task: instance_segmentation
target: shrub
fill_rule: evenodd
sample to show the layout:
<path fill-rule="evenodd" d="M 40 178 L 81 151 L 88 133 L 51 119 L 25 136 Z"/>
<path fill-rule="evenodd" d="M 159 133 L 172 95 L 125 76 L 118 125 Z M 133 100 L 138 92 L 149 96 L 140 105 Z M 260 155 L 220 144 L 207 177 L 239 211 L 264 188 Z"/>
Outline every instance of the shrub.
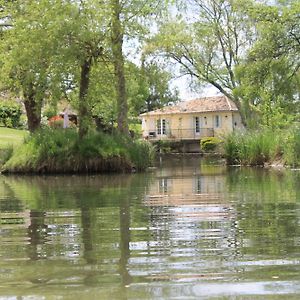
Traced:
<path fill-rule="evenodd" d="M 211 151 L 216 150 L 217 146 L 222 142 L 219 138 L 215 137 L 206 137 L 200 140 L 200 146 L 203 151 Z"/>
<path fill-rule="evenodd" d="M 298 128 L 293 128 L 290 130 L 285 134 L 283 143 L 284 145 L 284 153 L 283 157 L 285 162 L 289 165 L 293 166 L 297 166 L 300 165 L 300 129 Z"/>
<path fill-rule="evenodd" d="M 245 132 L 233 133 L 229 134 L 225 139 L 224 146 L 225 154 L 228 164 L 236 164 L 236 163 L 244 165 L 262 165 L 273 160 L 281 158 L 283 151 L 282 131 L 274 131 L 267 129 L 261 129 L 263 130 L 249 131 Z"/>
<path fill-rule="evenodd" d="M 15 128 L 19 126 L 20 122 L 20 118 L 22 114 L 21 106 L 18 104 L 14 102 L 6 101 L 4 101 L 0 103 L 0 123 L 7 127 Z"/>
<path fill-rule="evenodd" d="M 233 133 L 226 136 L 224 143 L 224 147 L 225 155 L 227 162 L 229 165 L 238 164 L 240 163 L 239 148 L 238 138 L 237 137 L 235 133 Z"/>
<path fill-rule="evenodd" d="M 165 140 L 158 140 L 155 144 L 157 149 L 162 153 L 171 153 L 172 151 L 172 142 Z"/>
<path fill-rule="evenodd" d="M 146 142 L 135 141 L 120 135 L 112 135 L 96 132 L 92 132 L 82 140 L 79 140 L 77 131 L 72 129 L 65 130 L 52 128 L 46 128 L 38 131 L 31 135 L 25 140 L 24 144 L 15 151 L 10 159 L 5 163 L 4 168 L 7 171 L 13 172 L 56 173 L 96 172 L 119 171 L 129 171 L 133 168 L 138 170 L 142 170 L 148 167 L 151 161 L 152 153 L 152 147 Z"/>

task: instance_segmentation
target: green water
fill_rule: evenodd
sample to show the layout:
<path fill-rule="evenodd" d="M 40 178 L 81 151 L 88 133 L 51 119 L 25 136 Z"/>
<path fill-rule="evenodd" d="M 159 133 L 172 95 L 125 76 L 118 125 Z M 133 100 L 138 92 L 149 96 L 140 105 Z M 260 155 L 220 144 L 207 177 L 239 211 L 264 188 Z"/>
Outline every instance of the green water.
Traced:
<path fill-rule="evenodd" d="M 177 159 L 158 161 L 157 167 L 143 174 L 80 176 L 52 176 L 48 177 L 28 176 L 0 177 L 0 299 L 212 299 L 300 299 L 300 171 L 294 170 L 278 171 L 244 168 L 228 168 L 193 158 Z"/>

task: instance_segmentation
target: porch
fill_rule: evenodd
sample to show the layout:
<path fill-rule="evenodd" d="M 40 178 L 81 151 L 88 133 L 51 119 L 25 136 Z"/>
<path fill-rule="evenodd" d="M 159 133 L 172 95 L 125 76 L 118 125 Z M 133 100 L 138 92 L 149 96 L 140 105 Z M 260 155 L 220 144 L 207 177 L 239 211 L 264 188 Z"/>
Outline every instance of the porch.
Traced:
<path fill-rule="evenodd" d="M 195 130 L 195 128 L 191 128 L 187 129 L 175 129 L 153 130 L 149 130 L 148 137 L 149 140 L 152 141 L 165 140 L 172 141 L 193 140 L 200 140 L 205 137 L 213 137 L 214 135 L 214 129 L 212 128 L 198 128 L 198 130 Z"/>

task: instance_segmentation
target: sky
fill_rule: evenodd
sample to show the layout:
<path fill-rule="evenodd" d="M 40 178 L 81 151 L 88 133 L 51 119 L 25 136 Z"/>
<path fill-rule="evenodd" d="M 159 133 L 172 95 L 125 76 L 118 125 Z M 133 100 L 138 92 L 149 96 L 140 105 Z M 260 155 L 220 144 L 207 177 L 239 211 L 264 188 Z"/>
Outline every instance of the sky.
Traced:
<path fill-rule="evenodd" d="M 171 84 L 171 88 L 177 88 L 179 91 L 179 97 L 181 101 L 189 100 L 201 97 L 208 97 L 213 96 L 221 94 L 220 93 L 217 89 L 211 86 L 206 86 L 202 87 L 202 89 L 198 91 L 192 91 L 192 90 L 189 86 L 190 78 L 189 76 L 185 76 L 173 80 Z"/>

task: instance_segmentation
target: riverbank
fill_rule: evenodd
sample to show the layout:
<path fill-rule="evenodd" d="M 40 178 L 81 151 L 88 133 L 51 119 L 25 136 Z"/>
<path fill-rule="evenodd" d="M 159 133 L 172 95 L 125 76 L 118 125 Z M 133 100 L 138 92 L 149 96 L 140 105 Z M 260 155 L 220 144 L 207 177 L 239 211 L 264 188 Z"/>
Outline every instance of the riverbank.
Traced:
<path fill-rule="evenodd" d="M 287 130 L 272 130 L 268 129 L 242 132 L 236 132 L 227 136 L 224 140 L 223 146 L 226 160 L 228 165 L 233 165 L 264 166 L 268 167 L 271 166 L 290 166 L 294 167 L 300 165 L 300 130 L 297 128 L 292 128 Z"/>
<path fill-rule="evenodd" d="M 123 172 L 140 171 L 146 169 L 151 163 L 153 152 L 151 145 L 147 142 L 135 140 L 117 134 L 112 135 L 96 132 L 92 132 L 82 140 L 79 139 L 76 130 L 70 129 L 65 130 L 59 129 L 51 129 L 47 128 L 39 131 L 25 139 L 24 143 L 6 155 L 2 160 L 2 173 L 34 173 L 41 174 L 64 173 L 86 173 Z"/>

